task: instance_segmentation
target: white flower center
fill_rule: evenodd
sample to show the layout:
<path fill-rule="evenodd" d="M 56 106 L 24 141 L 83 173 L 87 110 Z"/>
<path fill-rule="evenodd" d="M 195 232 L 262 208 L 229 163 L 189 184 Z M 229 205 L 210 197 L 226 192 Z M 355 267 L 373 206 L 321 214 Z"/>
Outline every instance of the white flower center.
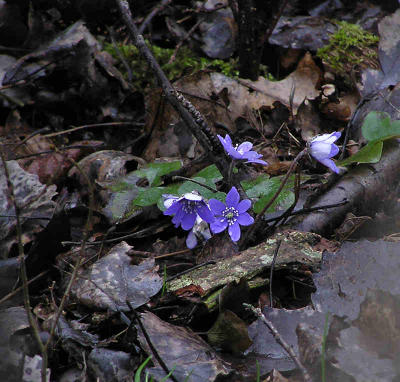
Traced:
<path fill-rule="evenodd" d="M 238 210 L 232 207 L 228 207 L 222 212 L 222 216 L 227 220 L 228 224 L 228 225 L 232 225 L 236 222 L 237 218 L 239 215 Z"/>
<path fill-rule="evenodd" d="M 194 201 L 189 201 L 185 200 L 183 204 L 182 209 L 186 214 L 191 214 L 195 212 L 196 212 L 196 207 L 198 202 Z"/>

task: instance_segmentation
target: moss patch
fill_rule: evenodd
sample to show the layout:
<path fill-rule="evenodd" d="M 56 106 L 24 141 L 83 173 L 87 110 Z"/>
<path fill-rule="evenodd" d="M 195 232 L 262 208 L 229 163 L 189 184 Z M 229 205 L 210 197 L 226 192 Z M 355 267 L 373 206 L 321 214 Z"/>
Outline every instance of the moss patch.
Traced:
<path fill-rule="evenodd" d="M 174 49 L 161 48 L 152 44 L 150 48 L 157 61 L 165 73 L 169 80 L 173 81 L 184 75 L 191 74 L 199 70 L 208 69 L 214 70 L 222 73 L 227 76 L 233 77 L 238 76 L 237 60 L 231 58 L 229 61 L 217 60 L 212 60 L 195 55 L 188 47 L 182 47 L 179 49 L 175 59 L 172 63 L 169 63 L 170 59 L 174 52 Z M 136 46 L 132 45 L 128 45 L 118 44 L 118 48 L 132 70 L 132 83 L 138 90 L 142 90 L 148 86 L 153 87 L 156 85 L 153 74 L 147 63 L 141 56 Z M 105 43 L 104 50 L 111 54 L 117 61 L 117 68 L 127 77 L 126 70 L 121 61 L 117 51 L 111 43 Z"/>
<path fill-rule="evenodd" d="M 185 75 L 189 75 L 198 71 L 206 69 L 219 72 L 229 77 L 236 78 L 239 74 L 237 58 L 232 58 L 228 60 L 214 59 L 210 59 L 198 56 L 188 48 L 184 46 L 179 49 L 173 62 L 169 63 L 170 59 L 174 53 L 174 49 L 163 48 L 153 45 L 148 44 L 157 61 L 170 81 L 173 81 Z M 147 63 L 141 56 L 135 45 L 130 45 L 116 44 L 123 57 L 130 66 L 132 73 L 132 83 L 135 88 L 141 91 L 146 88 L 156 86 L 156 82 L 153 74 Z M 114 45 L 106 42 L 103 49 L 113 56 L 117 61 L 117 66 L 127 79 L 126 70 Z M 273 76 L 269 74 L 266 66 L 262 65 L 260 69 L 260 75 L 264 76 L 270 80 L 274 80 Z"/>
<path fill-rule="evenodd" d="M 329 44 L 318 50 L 317 55 L 320 58 L 339 75 L 346 77 L 353 71 L 362 68 L 369 67 L 378 68 L 377 51 L 379 37 L 364 30 L 358 25 L 345 22 L 337 22 L 339 30 L 330 37 Z"/>

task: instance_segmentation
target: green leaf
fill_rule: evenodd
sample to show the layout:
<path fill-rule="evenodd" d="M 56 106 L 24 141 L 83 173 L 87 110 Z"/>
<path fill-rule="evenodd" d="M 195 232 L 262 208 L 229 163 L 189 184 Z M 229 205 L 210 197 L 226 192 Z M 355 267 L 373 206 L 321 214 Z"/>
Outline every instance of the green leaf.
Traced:
<path fill-rule="evenodd" d="M 132 173 L 141 178 L 145 177 L 148 181 L 150 186 L 154 187 L 155 186 L 159 186 L 161 183 L 161 176 L 165 175 L 174 171 L 179 170 L 182 166 L 181 161 L 176 161 L 172 162 L 148 163 L 148 167 L 137 170 Z"/>
<path fill-rule="evenodd" d="M 199 172 L 194 176 L 199 177 L 200 177 L 210 180 L 214 183 L 218 182 L 219 181 L 223 178 L 220 172 L 215 165 L 210 165 Z"/>
<path fill-rule="evenodd" d="M 362 133 L 364 137 L 369 143 L 352 156 L 336 163 L 340 166 L 346 166 L 353 163 L 378 163 L 382 155 L 383 141 L 394 138 L 400 137 L 400 120 L 391 121 L 389 114 L 384 112 L 372 111 L 365 118 L 362 127 Z"/>
<path fill-rule="evenodd" d="M 336 164 L 339 166 L 346 166 L 353 163 L 375 163 L 379 162 L 382 154 L 383 142 L 381 139 L 376 141 L 372 141 L 370 142 L 356 153 L 350 157 L 345 159 L 341 161 L 337 161 Z"/>
<path fill-rule="evenodd" d="M 165 192 L 165 187 L 154 187 L 150 188 L 144 189 L 140 191 L 138 196 L 132 203 L 137 206 L 143 207 L 152 205 L 157 203 L 158 201 L 162 196 Z"/>
<path fill-rule="evenodd" d="M 107 188 L 114 192 L 119 192 L 135 190 L 138 188 L 136 185 L 137 182 L 140 178 L 132 172 L 128 174 L 107 185 L 108 184 L 101 184 L 103 185 Z"/>
<path fill-rule="evenodd" d="M 178 195 L 181 195 L 185 193 L 188 193 L 194 190 L 198 191 L 200 195 L 206 199 L 210 199 L 214 198 L 223 201 L 225 200 L 226 194 L 222 192 L 214 192 L 200 185 L 190 181 L 186 181 L 181 186 L 178 191 Z M 192 179 L 205 184 L 210 187 L 215 188 L 215 186 L 212 180 L 199 177 L 192 178 Z"/>
<path fill-rule="evenodd" d="M 152 356 L 149 356 L 138 368 L 135 374 L 135 382 L 140 382 L 141 380 L 141 374 L 143 370 L 152 358 Z"/>
<path fill-rule="evenodd" d="M 368 141 L 384 140 L 400 136 L 400 121 L 391 121 L 388 113 L 382 112 L 373 111 L 368 114 L 365 118 L 362 127 L 362 133 L 365 139 Z"/>
<path fill-rule="evenodd" d="M 136 192 L 129 191 L 117 192 L 112 194 L 107 204 L 102 211 L 110 220 L 110 221 L 114 223 L 128 217 L 134 213 L 138 211 L 139 207 L 135 207 L 135 210 L 130 209 L 131 201 L 137 196 L 138 192 L 136 189 Z"/>
<path fill-rule="evenodd" d="M 202 186 L 196 183 L 189 181 L 185 181 L 181 186 L 178 191 L 178 194 L 181 195 L 195 190 L 198 191 L 201 196 L 208 199 L 213 197 L 214 193 L 214 192 L 205 187 Z M 208 186 L 213 188 L 215 187 L 213 181 L 209 179 L 207 179 L 200 177 L 194 177 L 192 179 L 200 183 L 202 183 Z"/>
<path fill-rule="evenodd" d="M 165 188 L 163 194 L 167 194 L 176 195 L 178 196 L 178 190 L 182 183 L 176 183 L 178 184 L 173 184 Z M 165 211 L 166 209 L 163 202 L 164 202 L 162 195 L 161 196 L 158 200 L 157 203 L 158 208 L 162 211 Z"/>
<path fill-rule="evenodd" d="M 253 208 L 254 212 L 259 213 L 272 198 L 278 190 L 284 177 L 284 176 L 270 178 L 264 174 L 251 181 L 246 181 L 242 182 L 242 185 L 249 197 L 254 198 L 259 198 L 254 204 Z M 294 202 L 294 195 L 292 190 L 294 186 L 294 175 L 290 176 L 288 181 L 279 195 L 267 212 L 273 212 L 282 209 L 288 208 Z"/>
<path fill-rule="evenodd" d="M 268 209 L 265 213 L 270 213 L 281 210 L 285 210 L 291 206 L 295 199 L 294 193 L 290 189 L 286 189 L 284 188 L 274 202 Z M 253 209 L 255 213 L 260 213 L 263 209 L 272 198 L 275 194 L 276 191 L 269 193 L 271 194 L 262 197 L 254 204 Z"/>
<path fill-rule="evenodd" d="M 246 193 L 250 198 L 259 197 L 264 195 L 268 193 L 268 189 L 271 185 L 270 179 L 268 175 L 264 174 L 262 174 L 262 175 L 252 180 L 248 181 L 244 181 L 241 183 Z"/>

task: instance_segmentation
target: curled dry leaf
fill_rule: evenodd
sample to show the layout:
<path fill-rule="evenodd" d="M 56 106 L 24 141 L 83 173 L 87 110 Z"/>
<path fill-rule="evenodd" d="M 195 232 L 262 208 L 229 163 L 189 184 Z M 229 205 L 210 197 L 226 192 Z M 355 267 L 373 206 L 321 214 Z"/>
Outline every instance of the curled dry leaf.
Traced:
<path fill-rule="evenodd" d="M 278 101 L 289 108 L 290 96 L 294 88 L 293 111 L 295 115 L 301 103 L 306 99 L 313 99 L 319 96 L 318 86 L 320 82 L 321 72 L 309 53 L 306 53 L 294 72 L 281 81 L 270 81 L 262 77 L 255 81 L 232 79 L 220 73 L 201 71 L 176 81 L 174 85 L 202 114 L 211 127 L 217 122 L 226 126 L 232 132 L 236 131 L 235 120 L 240 117 L 246 117 L 251 110 L 258 110 L 262 107 L 274 107 L 274 102 Z M 187 132 L 178 115 L 162 97 L 160 91 L 156 90 L 147 97 L 148 118 L 146 122 L 146 129 L 151 135 L 150 142 L 143 154 L 148 161 L 163 156 L 187 156 L 192 158 L 198 154 L 200 150 L 193 137 Z M 225 97 L 218 97 L 222 92 Z"/>
<path fill-rule="evenodd" d="M 71 290 L 71 296 L 76 299 L 81 303 L 92 308 L 128 311 L 129 309 L 126 301 L 130 302 L 134 309 L 144 304 L 161 289 L 163 283 L 162 278 L 157 274 L 158 266 L 154 266 L 154 259 L 148 259 L 137 265 L 132 265 L 128 252 L 132 247 L 123 241 L 112 248 L 107 255 L 97 261 L 86 269 L 81 271 Z"/>

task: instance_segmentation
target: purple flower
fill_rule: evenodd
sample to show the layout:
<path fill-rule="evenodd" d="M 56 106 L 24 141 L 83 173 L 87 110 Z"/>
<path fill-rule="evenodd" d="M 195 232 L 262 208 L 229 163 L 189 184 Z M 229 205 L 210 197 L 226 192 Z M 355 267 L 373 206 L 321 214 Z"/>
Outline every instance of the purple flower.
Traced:
<path fill-rule="evenodd" d="M 333 143 L 341 137 L 341 132 L 334 132 L 330 134 L 325 134 L 314 137 L 311 141 L 310 146 L 310 152 L 311 156 L 321 163 L 329 168 L 336 173 L 339 173 L 339 169 L 335 164 L 330 158 L 338 154 L 339 148 Z"/>
<path fill-rule="evenodd" d="M 172 220 L 176 228 L 180 226 L 185 230 L 192 230 L 198 215 L 207 222 L 211 224 L 214 220 L 214 217 L 207 204 L 203 199 L 196 191 L 184 194 L 182 197 L 178 197 L 171 195 L 164 195 L 165 200 L 164 205 L 168 208 L 164 211 L 164 215 L 175 215 Z"/>
<path fill-rule="evenodd" d="M 215 221 L 210 224 L 211 231 L 214 233 L 218 233 L 224 231 L 228 226 L 228 232 L 233 242 L 239 241 L 241 234 L 240 225 L 247 226 L 254 223 L 254 219 L 246 212 L 251 206 L 251 201 L 247 199 L 240 201 L 240 197 L 236 188 L 233 186 L 227 195 L 225 204 L 218 200 L 214 199 L 210 199 L 209 204 L 215 216 Z"/>
<path fill-rule="evenodd" d="M 221 135 L 217 135 L 219 139 L 227 154 L 233 158 L 239 160 L 247 160 L 246 163 L 258 163 L 263 165 L 267 165 L 268 163 L 260 159 L 263 156 L 255 151 L 251 151 L 253 144 L 249 142 L 245 142 L 235 147 L 232 145 L 232 141 L 229 135 L 227 134 L 224 139 Z"/>

